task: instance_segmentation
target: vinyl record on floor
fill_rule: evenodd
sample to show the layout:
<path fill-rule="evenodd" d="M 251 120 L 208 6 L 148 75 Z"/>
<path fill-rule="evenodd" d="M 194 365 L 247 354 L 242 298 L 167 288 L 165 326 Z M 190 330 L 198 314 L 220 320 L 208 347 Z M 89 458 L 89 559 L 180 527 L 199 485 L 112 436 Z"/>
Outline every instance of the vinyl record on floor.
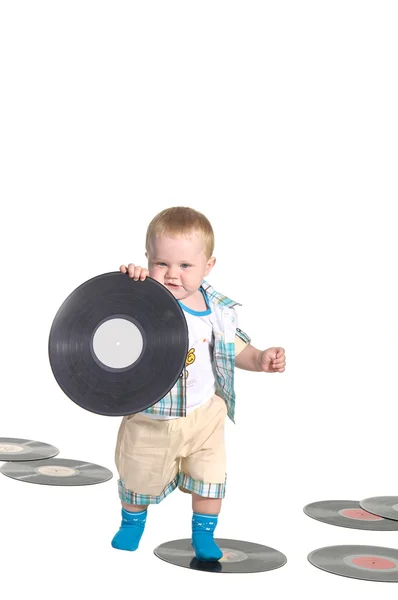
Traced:
<path fill-rule="evenodd" d="M 304 507 L 305 514 L 319 521 L 333 525 L 356 529 L 386 531 L 398 531 L 398 521 L 388 520 L 370 513 L 363 509 L 358 502 L 353 501 L 332 500 L 311 503 Z"/>
<path fill-rule="evenodd" d="M 43 460 L 19 463 L 6 463 L 0 467 L 0 472 L 11 478 L 25 482 L 48 485 L 63 486 L 75 486 L 95 484 L 107 481 L 113 477 L 112 472 L 106 468 L 96 464 L 76 460 L 57 458 Z"/>
<path fill-rule="evenodd" d="M 310 563 L 314 566 L 331 573 L 351 578 L 373 581 L 384 582 L 398 582 L 398 550 L 384 547 L 360 545 L 342 545 L 321 548 L 313 551 L 307 557 Z"/>
<path fill-rule="evenodd" d="M 188 331 L 185 317 L 178 302 L 167 288 L 149 277 L 142 281 L 135 281 L 126 274 L 119 272 L 111 272 L 95 277 L 84 283 L 68 296 L 59 309 L 54 319 L 49 336 L 49 358 L 54 377 L 65 394 L 78 405 L 87 410 L 101 415 L 122 416 L 139 412 L 155 404 L 169 392 L 183 372 L 188 350 Z"/>
<path fill-rule="evenodd" d="M 191 544 L 191 539 L 180 539 L 164 543 L 160 545 L 154 550 L 154 554 L 160 559 L 175 565 L 197 570 L 212 572 L 227 573 L 249 573 L 273 570 L 286 564 L 287 560 L 285 556 L 280 552 L 272 548 L 258 544 L 249 542 L 227 539 L 215 539 L 215 541 L 223 552 L 223 556 L 219 561 L 213 562 L 203 562 L 196 559 L 194 551 Z"/>
<path fill-rule="evenodd" d="M 5 437 L 0 437 L 0 461 L 19 461 L 30 461 L 44 459 L 53 457 L 59 454 L 58 448 L 49 444 L 41 442 L 26 439 Z"/>
<path fill-rule="evenodd" d="M 398 526 L 398 496 L 381 496 L 379 497 L 373 497 L 365 499 L 360 501 L 360 506 L 366 510 L 378 516 L 382 517 L 396 521 Z"/>

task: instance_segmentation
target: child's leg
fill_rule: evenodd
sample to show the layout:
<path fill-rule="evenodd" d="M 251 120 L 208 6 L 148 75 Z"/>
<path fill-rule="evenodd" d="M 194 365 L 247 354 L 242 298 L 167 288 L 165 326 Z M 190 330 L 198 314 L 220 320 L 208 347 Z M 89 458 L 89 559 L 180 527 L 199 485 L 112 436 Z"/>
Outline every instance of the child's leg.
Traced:
<path fill-rule="evenodd" d="M 224 434 L 224 424 L 227 411 L 225 401 L 215 395 L 211 400 L 191 413 L 193 424 L 192 430 L 193 434 L 190 438 L 190 445 L 186 455 L 181 462 L 181 471 L 179 479 L 179 487 L 184 491 L 191 492 L 193 513 L 192 520 L 192 542 L 197 560 L 208 561 L 218 561 L 222 556 L 222 552 L 215 542 L 213 537 L 225 491 L 226 479 L 226 464 Z"/>
<path fill-rule="evenodd" d="M 118 532 L 117 532 L 112 541 L 112 546 L 117 549 L 130 551 L 134 551 L 138 548 L 145 526 L 148 505 L 133 505 L 122 502 L 122 522 Z"/>
<path fill-rule="evenodd" d="M 157 504 L 177 487 L 179 460 L 177 458 L 180 436 L 174 432 L 178 427 L 179 418 L 171 421 L 154 420 L 140 413 L 123 420 L 119 430 L 118 439 L 115 454 L 115 460 L 119 475 L 118 487 L 120 500 L 122 501 L 122 524 L 111 542 L 114 548 L 133 551 L 137 549 L 146 524 L 147 509 L 149 504 Z"/>
<path fill-rule="evenodd" d="M 197 559 L 203 561 L 218 561 L 222 556 L 222 552 L 214 540 L 214 532 L 218 519 L 218 515 L 221 509 L 222 500 L 219 498 L 214 499 L 200 496 L 196 494 L 192 494 L 192 506 L 193 510 L 192 523 L 192 543 L 195 553 Z"/>
<path fill-rule="evenodd" d="M 192 496 L 192 508 L 194 512 L 202 514 L 218 515 L 221 511 L 222 499 L 220 498 L 213 498 L 203 497 L 193 493 Z"/>

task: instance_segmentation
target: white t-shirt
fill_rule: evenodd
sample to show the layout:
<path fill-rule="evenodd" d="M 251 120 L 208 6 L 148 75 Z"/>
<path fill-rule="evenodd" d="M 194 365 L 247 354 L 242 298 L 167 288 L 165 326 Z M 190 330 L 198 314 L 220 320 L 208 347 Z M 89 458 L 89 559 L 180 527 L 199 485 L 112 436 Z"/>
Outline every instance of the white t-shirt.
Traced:
<path fill-rule="evenodd" d="M 188 324 L 189 340 L 189 350 L 187 355 L 185 372 L 186 382 L 186 410 L 187 414 L 208 400 L 214 395 L 216 388 L 216 382 L 212 364 L 213 342 L 213 337 L 212 324 L 209 317 L 211 313 L 211 309 L 202 312 L 194 311 L 182 306 Z"/>
<path fill-rule="evenodd" d="M 213 342 L 213 335 L 212 324 L 210 320 L 211 307 L 204 311 L 195 311 L 187 307 L 181 302 L 179 302 L 186 318 L 188 329 L 189 348 L 186 360 L 184 375 L 186 379 L 186 413 L 188 414 L 198 407 L 206 402 L 214 395 L 216 388 L 216 382 L 212 364 Z M 154 419 L 166 420 L 176 418 L 164 415 L 158 415 L 147 413 L 144 415 Z"/>

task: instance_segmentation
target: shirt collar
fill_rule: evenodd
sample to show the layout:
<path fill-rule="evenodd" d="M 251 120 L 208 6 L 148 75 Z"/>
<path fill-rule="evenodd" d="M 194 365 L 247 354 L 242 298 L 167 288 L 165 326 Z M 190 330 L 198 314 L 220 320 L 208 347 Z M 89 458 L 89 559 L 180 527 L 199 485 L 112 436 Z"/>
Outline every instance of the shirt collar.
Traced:
<path fill-rule="evenodd" d="M 226 306 L 228 307 L 241 306 L 241 304 L 216 291 L 207 281 L 203 279 L 201 285 L 205 292 L 209 300 L 219 306 Z"/>

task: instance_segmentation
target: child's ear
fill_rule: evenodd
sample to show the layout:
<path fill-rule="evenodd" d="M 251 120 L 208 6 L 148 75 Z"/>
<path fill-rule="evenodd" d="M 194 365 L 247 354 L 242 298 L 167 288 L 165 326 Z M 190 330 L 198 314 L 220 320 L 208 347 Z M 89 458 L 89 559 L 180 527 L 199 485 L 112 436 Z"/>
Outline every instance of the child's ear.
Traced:
<path fill-rule="evenodd" d="M 214 257 L 212 257 L 208 260 L 206 268 L 205 275 L 208 275 L 210 271 L 211 271 L 214 266 L 216 262 L 216 258 Z"/>

